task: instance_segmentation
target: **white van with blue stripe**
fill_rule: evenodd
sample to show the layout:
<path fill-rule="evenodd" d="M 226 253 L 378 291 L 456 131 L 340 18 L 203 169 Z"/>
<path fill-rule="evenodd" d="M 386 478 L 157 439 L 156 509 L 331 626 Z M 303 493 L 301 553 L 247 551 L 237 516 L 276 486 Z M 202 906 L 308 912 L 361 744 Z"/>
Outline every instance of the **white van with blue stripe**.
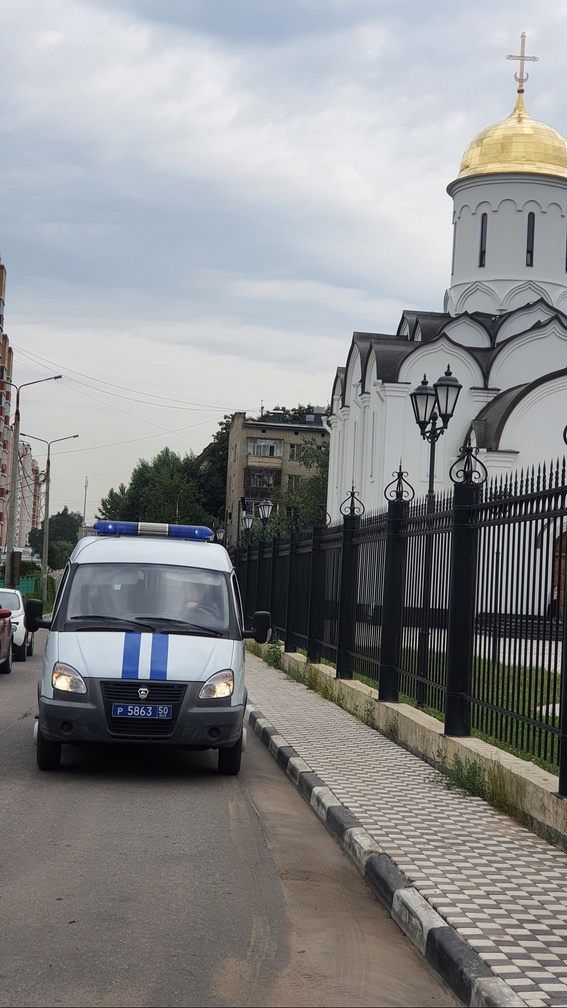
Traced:
<path fill-rule="evenodd" d="M 43 626 L 49 630 L 39 691 L 39 713 L 35 730 L 38 768 L 46 771 L 59 768 L 62 744 L 135 743 L 178 746 L 189 749 L 218 749 L 218 771 L 224 774 L 238 774 L 245 735 L 245 639 L 253 637 L 262 644 L 270 635 L 270 614 L 255 612 L 252 630 L 246 630 L 235 571 L 225 547 L 210 541 L 213 534 L 207 527 L 145 523 L 98 521 L 94 526 L 95 534 L 82 538 L 74 549 L 63 576 L 50 618 L 43 618 L 40 600 L 27 600 L 26 623 L 31 632 Z"/>

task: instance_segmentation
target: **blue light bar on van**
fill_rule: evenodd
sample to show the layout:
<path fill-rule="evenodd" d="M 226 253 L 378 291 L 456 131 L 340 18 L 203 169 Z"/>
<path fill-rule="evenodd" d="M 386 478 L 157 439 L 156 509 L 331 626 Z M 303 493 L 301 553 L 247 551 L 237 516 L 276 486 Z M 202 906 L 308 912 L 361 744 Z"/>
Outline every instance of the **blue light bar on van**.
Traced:
<path fill-rule="evenodd" d="M 116 521 L 100 520 L 93 524 L 93 530 L 99 534 L 108 535 L 159 536 L 182 539 L 207 540 L 213 538 L 213 531 L 207 527 L 194 525 L 175 525 L 163 523 Z"/>

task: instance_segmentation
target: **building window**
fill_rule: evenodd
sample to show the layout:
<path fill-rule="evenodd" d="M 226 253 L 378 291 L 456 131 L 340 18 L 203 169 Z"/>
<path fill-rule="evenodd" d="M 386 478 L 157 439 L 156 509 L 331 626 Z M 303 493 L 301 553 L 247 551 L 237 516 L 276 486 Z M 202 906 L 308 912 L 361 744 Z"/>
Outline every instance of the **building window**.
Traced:
<path fill-rule="evenodd" d="M 257 470 L 253 469 L 250 471 L 251 481 L 251 486 L 254 488 L 272 488 L 274 485 L 274 472 L 270 470 Z"/>
<path fill-rule="evenodd" d="M 248 438 L 248 455 L 263 457 L 282 457 L 282 440 L 278 439 L 256 438 Z"/>
<path fill-rule="evenodd" d="M 301 477 L 296 475 L 288 475 L 288 490 L 297 490 L 301 481 Z"/>
<path fill-rule="evenodd" d="M 480 237 L 479 254 L 479 261 L 478 263 L 479 267 L 484 267 L 486 260 L 487 227 L 487 213 L 483 213 L 481 216 Z"/>
<path fill-rule="evenodd" d="M 526 265 L 531 268 L 534 264 L 534 244 L 535 222 L 535 216 L 534 212 L 528 213 L 527 226 L 526 260 Z"/>
<path fill-rule="evenodd" d="M 293 443 L 289 445 L 289 457 L 290 461 L 301 461 L 301 455 L 302 447 L 301 443 Z"/>

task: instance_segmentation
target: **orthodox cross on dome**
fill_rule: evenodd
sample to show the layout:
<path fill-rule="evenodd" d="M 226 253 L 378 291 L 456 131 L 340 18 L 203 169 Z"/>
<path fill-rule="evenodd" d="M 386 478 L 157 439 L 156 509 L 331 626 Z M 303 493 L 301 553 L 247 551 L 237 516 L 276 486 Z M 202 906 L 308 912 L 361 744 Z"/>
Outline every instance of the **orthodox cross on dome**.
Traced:
<path fill-rule="evenodd" d="M 518 91 L 523 93 L 523 85 L 529 78 L 528 72 L 524 73 L 524 65 L 525 61 L 538 61 L 540 57 L 534 56 L 525 56 L 525 41 L 526 37 L 525 33 L 521 33 L 521 38 L 520 55 L 506 55 L 508 60 L 520 60 L 520 69 L 519 76 L 516 72 L 514 76 L 519 85 Z"/>

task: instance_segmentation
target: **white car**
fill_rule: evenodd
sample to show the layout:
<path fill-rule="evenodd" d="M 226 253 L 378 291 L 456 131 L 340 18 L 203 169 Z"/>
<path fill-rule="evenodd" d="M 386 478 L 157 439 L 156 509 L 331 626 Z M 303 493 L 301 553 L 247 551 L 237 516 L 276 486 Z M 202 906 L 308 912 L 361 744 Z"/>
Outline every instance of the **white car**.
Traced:
<path fill-rule="evenodd" d="M 34 635 L 26 630 L 23 596 L 20 591 L 16 589 L 0 588 L 0 607 L 11 610 L 12 634 L 12 656 L 15 661 L 25 661 L 27 656 L 33 655 L 34 641 Z"/>

